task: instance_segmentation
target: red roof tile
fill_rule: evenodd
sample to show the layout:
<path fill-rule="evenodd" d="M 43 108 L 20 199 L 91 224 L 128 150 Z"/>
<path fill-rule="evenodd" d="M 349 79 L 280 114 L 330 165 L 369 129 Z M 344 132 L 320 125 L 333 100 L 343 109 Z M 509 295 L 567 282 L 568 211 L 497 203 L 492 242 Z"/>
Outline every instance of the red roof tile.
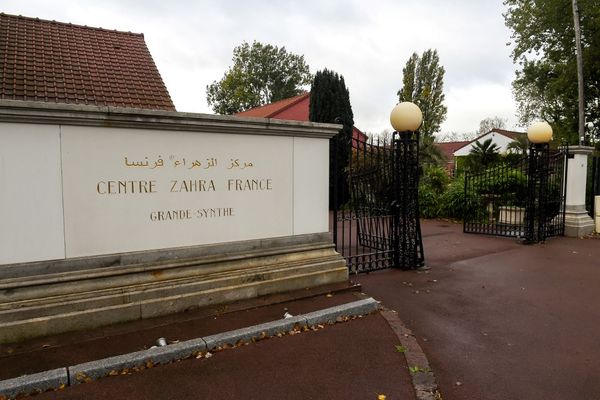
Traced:
<path fill-rule="evenodd" d="M 474 139 L 466 143 L 473 143 L 478 141 L 483 137 L 488 134 L 492 132 L 500 134 L 509 138 L 515 141 L 517 137 L 522 135 L 526 135 L 526 133 L 522 132 L 511 131 L 495 128 L 494 128 L 489 131 L 485 133 L 480 135 Z"/>
<path fill-rule="evenodd" d="M 446 159 L 450 163 L 453 159 L 453 155 L 455 151 L 463 147 L 471 141 L 457 141 L 455 142 L 443 142 L 435 143 L 436 145 L 441 151 L 444 155 Z"/>
<path fill-rule="evenodd" d="M 309 98 L 310 93 L 305 93 L 300 95 L 278 101 L 254 108 L 241 112 L 235 114 L 236 116 L 253 117 L 272 118 L 283 112 L 285 110 Z M 305 119 L 300 119 L 303 120 L 308 121 L 308 113 Z"/>
<path fill-rule="evenodd" d="M 492 128 L 491 132 L 495 132 L 501 134 L 510 138 L 514 140 L 518 137 L 527 134 L 524 132 L 510 131 L 496 128 Z"/>
<path fill-rule="evenodd" d="M 83 26 L 0 13 L 0 99 L 83 104 L 175 111 L 174 105 L 141 34 Z"/>
<path fill-rule="evenodd" d="M 310 91 L 303 94 L 271 103 L 234 114 L 235 116 L 268 118 L 285 120 L 300 121 L 309 121 Z M 367 141 L 367 135 L 354 126 L 353 128 L 353 138 L 364 141 Z"/>

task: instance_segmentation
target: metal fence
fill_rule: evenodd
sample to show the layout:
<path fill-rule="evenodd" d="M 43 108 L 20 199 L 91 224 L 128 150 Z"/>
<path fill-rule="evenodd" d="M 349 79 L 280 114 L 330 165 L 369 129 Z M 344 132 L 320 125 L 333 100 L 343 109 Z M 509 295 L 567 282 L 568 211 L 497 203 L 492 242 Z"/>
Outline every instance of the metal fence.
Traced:
<path fill-rule="evenodd" d="M 529 239 L 537 238 L 543 240 L 548 237 L 564 235 L 564 211 L 566 191 L 566 149 L 558 151 L 542 152 L 534 158 L 526 156 L 515 162 L 504 164 L 490 168 L 478 173 L 465 175 L 464 232 Z"/>
<path fill-rule="evenodd" d="M 330 223 L 336 250 L 346 258 L 349 270 L 353 273 L 366 272 L 393 267 L 406 268 L 416 268 L 423 263 L 423 251 L 418 213 L 417 195 L 418 179 L 418 139 L 409 133 L 401 134 L 395 133 L 390 141 L 376 140 L 366 140 L 360 136 L 346 139 L 339 135 L 331 141 L 333 148 L 331 169 L 333 172 L 331 181 L 335 184 L 331 191 L 333 197 Z"/>
<path fill-rule="evenodd" d="M 350 272 L 355 273 L 371 271 L 388 268 L 393 265 L 392 233 L 392 216 L 389 197 L 392 184 L 392 167 L 393 149 L 390 142 L 369 140 L 359 137 L 353 137 L 349 140 L 340 135 L 332 139 L 331 145 L 333 149 L 331 160 L 332 177 L 330 181 L 335 185 L 331 192 L 333 199 L 330 223 L 336 250 L 346 258 Z"/>

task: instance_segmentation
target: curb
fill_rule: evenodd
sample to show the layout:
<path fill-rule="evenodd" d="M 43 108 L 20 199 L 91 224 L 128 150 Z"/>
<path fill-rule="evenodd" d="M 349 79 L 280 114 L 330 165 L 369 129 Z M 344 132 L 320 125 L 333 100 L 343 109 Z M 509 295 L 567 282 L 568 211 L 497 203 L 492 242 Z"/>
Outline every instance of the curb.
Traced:
<path fill-rule="evenodd" d="M 51 370 L 2 381 L 0 381 L 0 398 L 4 397 L 8 399 L 12 399 L 23 393 L 31 394 L 34 393 L 40 393 L 50 389 L 54 389 L 66 386 L 68 385 L 69 379 L 67 368 L 59 368 Z"/>
<path fill-rule="evenodd" d="M 397 312 L 384 308 L 381 313 L 397 336 L 404 349 L 403 353 L 409 368 L 415 368 L 411 371 L 411 379 L 417 400 L 436 400 L 441 398 L 435 376 L 431 368 L 428 360 L 425 354 L 411 330 L 406 327 L 399 318 Z"/>
<path fill-rule="evenodd" d="M 338 318 L 365 315 L 378 310 L 380 303 L 372 298 L 357 301 L 305 314 L 227 332 L 168 345 L 88 362 L 76 365 L 0 381 L 0 398 L 13 399 L 18 395 L 35 393 L 67 386 L 72 386 L 116 374 L 125 369 L 141 369 L 159 364 L 165 364 L 192 356 L 204 351 L 211 350 L 228 345 L 232 346 L 242 342 L 246 342 L 275 335 L 279 333 L 320 324 L 334 324 Z"/>

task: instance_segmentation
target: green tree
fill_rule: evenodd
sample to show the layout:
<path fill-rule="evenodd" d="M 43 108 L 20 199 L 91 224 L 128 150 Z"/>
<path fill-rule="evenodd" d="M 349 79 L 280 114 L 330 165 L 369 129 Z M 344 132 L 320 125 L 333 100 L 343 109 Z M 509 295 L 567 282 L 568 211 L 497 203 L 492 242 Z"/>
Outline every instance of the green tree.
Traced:
<path fill-rule="evenodd" d="M 445 156 L 442 152 L 440 148 L 436 143 L 433 136 L 424 136 L 421 141 L 420 145 L 419 152 L 420 163 L 426 166 L 436 166 L 440 167 L 444 165 L 447 161 Z"/>
<path fill-rule="evenodd" d="M 518 104 L 520 123 L 528 126 L 534 119 L 541 118 L 553 125 L 556 139 L 566 139 L 572 143 L 578 143 L 578 102 L 576 50 L 572 3 L 564 0 L 503 0 L 507 10 L 504 15 L 506 25 L 512 30 L 514 46 L 512 54 L 513 60 L 521 66 L 513 83 L 513 91 Z M 582 35 L 582 49 L 585 98 L 586 135 L 600 138 L 600 0 L 578 0 Z"/>
<path fill-rule="evenodd" d="M 401 102 L 406 101 L 410 101 L 416 104 L 421 110 L 423 114 L 423 123 L 420 129 L 420 133 L 424 136 L 430 136 L 439 131 L 441 125 L 446 118 L 447 109 L 444 105 L 443 80 L 445 71 L 443 66 L 440 65 L 437 50 L 429 49 L 423 53 L 421 57 L 416 53 L 411 56 L 407 62 L 403 70 L 403 86 L 397 93 Z"/>
<path fill-rule="evenodd" d="M 499 150 L 499 146 L 492 141 L 492 138 L 488 138 L 484 142 L 476 141 L 470 151 L 467 160 L 468 168 L 471 170 L 485 169 L 491 166 L 498 161 L 500 157 Z"/>
<path fill-rule="evenodd" d="M 279 48 L 275 46 L 254 41 L 251 45 L 245 42 L 235 48 L 233 52 L 233 64 L 224 75 L 222 79 L 207 86 L 207 101 L 215 113 L 222 114 L 231 114 L 301 94 L 305 90 L 305 86 L 310 84 L 312 77 L 303 56 L 290 53 L 283 47 Z"/>
<path fill-rule="evenodd" d="M 520 134 L 516 136 L 514 140 L 507 145 L 507 151 L 510 151 L 516 154 L 521 154 L 523 155 L 527 153 L 529 142 L 526 134 Z"/>
<path fill-rule="evenodd" d="M 497 116 L 493 117 L 488 117 L 480 121 L 478 132 L 478 135 L 482 135 L 494 129 L 505 129 L 506 125 L 506 120 Z"/>
<path fill-rule="evenodd" d="M 349 200 L 349 192 L 347 174 L 347 168 L 350 158 L 353 127 L 353 114 L 348 90 L 343 77 L 336 72 L 325 69 L 316 73 L 311 86 L 309 110 L 309 121 L 316 122 L 331 123 L 338 122 L 344 126 L 339 133 L 331 139 L 330 146 L 330 208 L 336 208 L 345 203 Z"/>

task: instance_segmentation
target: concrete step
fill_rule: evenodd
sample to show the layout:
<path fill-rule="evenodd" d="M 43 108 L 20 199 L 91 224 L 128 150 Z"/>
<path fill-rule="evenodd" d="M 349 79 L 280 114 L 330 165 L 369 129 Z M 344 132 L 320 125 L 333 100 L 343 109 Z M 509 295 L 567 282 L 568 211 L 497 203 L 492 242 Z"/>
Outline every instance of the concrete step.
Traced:
<path fill-rule="evenodd" d="M 87 329 L 115 323 L 158 316 L 216 304 L 228 303 L 264 295 L 347 281 L 348 273 L 344 259 L 336 252 L 327 237 L 320 240 L 311 239 L 302 243 L 283 239 L 269 241 L 267 249 L 259 244 L 248 247 L 248 243 L 237 247 L 224 245 L 219 254 L 212 244 L 210 254 L 196 254 L 192 257 L 161 258 L 123 265 L 99 265 L 91 268 L 88 263 L 81 269 L 75 263 L 68 268 L 59 268 L 59 272 L 51 273 L 51 269 L 35 266 L 40 274 L 31 274 L 31 269 L 21 277 L 13 273 L 0 284 L 0 344 L 74 330 Z"/>
<path fill-rule="evenodd" d="M 332 261 L 331 256 L 314 259 L 310 265 L 302 261 L 291 262 L 275 267 L 268 265 L 218 273 L 199 274 L 189 277 L 166 280 L 73 293 L 8 302 L 0 305 L 0 321 L 6 322 L 70 312 L 81 311 L 93 308 L 104 307 L 146 300 L 153 298 L 165 298 L 193 292 L 205 291 L 224 286 L 237 286 L 249 283 L 281 278 L 290 274 L 290 270 L 294 270 L 295 274 L 307 274 L 320 271 L 323 264 Z"/>

